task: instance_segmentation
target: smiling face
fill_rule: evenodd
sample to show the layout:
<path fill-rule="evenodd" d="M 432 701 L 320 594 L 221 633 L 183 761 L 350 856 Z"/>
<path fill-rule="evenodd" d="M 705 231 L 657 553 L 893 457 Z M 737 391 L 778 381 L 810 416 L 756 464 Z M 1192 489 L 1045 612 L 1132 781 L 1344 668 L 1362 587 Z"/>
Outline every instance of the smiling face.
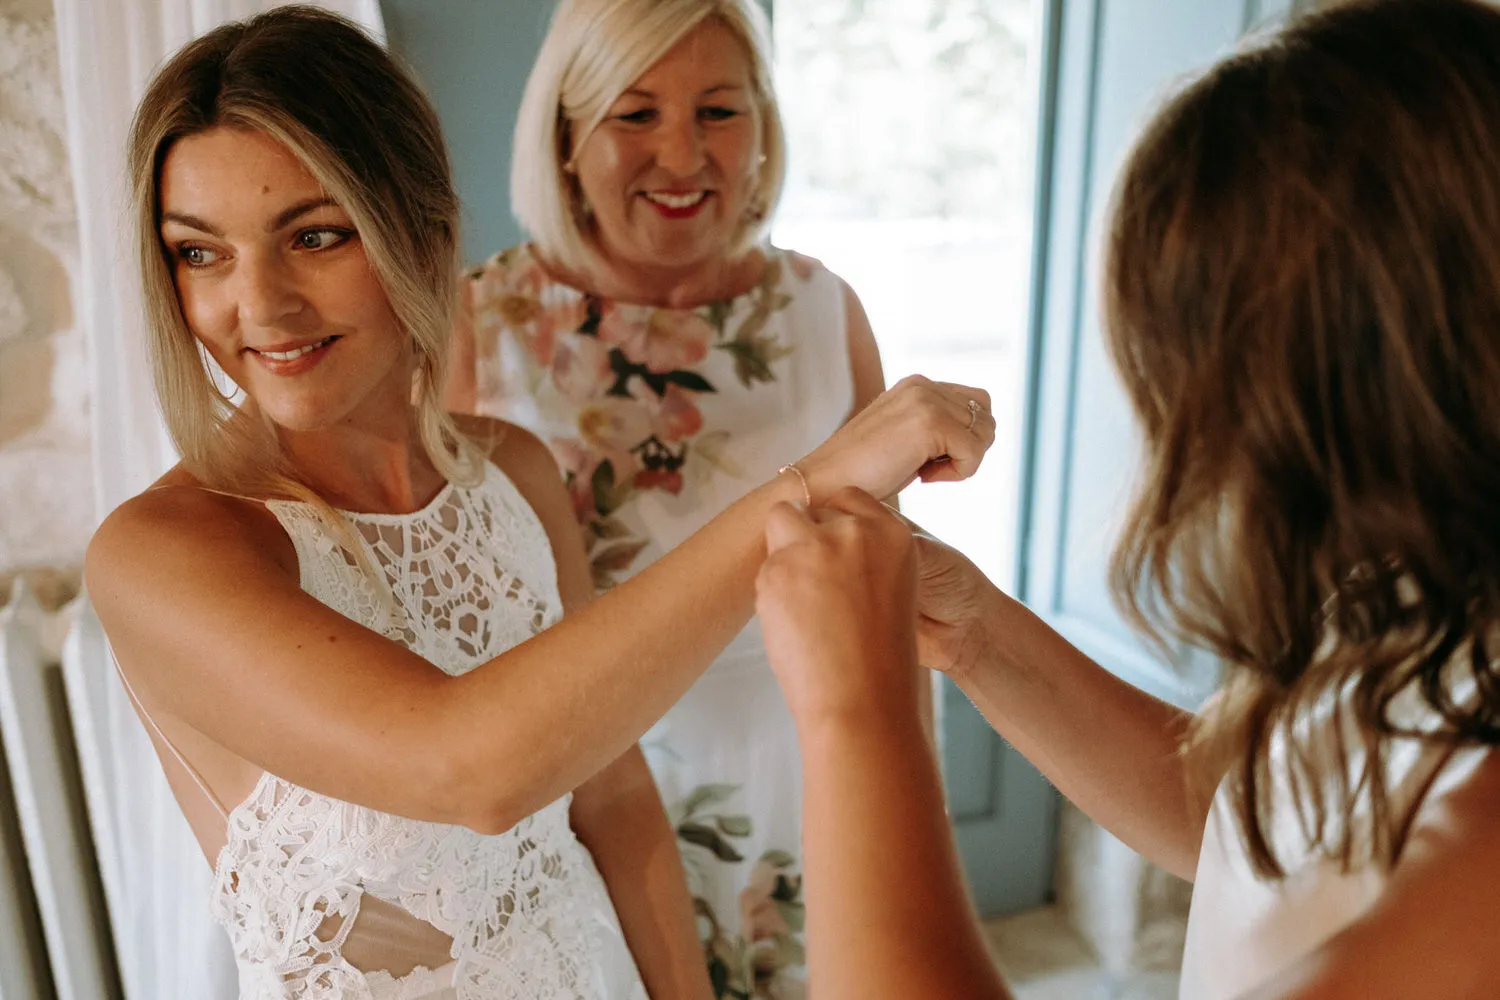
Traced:
<path fill-rule="evenodd" d="M 176 141 L 163 161 L 160 181 L 161 235 L 186 324 L 216 362 L 278 426 L 297 431 L 316 430 L 360 417 L 402 412 L 411 390 L 412 359 L 408 341 L 372 267 L 349 215 L 335 203 L 297 157 L 281 143 L 258 131 L 220 127 Z"/>
<path fill-rule="evenodd" d="M 600 247 L 607 261 L 636 268 L 681 270 L 721 265 L 741 229 L 759 184 L 761 116 L 754 88 L 751 62 L 739 38 L 721 22 L 711 18 L 693 30 L 643 75 L 610 108 L 603 122 L 585 139 L 574 158 L 579 184 L 596 222 Z"/>

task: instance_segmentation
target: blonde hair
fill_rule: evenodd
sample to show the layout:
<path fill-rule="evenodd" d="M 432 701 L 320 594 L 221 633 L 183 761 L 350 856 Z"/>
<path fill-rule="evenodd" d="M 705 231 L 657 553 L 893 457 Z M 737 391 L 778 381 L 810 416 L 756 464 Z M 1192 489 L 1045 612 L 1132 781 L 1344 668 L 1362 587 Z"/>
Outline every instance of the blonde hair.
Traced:
<path fill-rule="evenodd" d="M 545 255 L 565 268 L 586 272 L 600 253 L 582 211 L 577 181 L 565 165 L 596 129 L 619 96 L 694 29 L 709 19 L 716 19 L 740 39 L 751 62 L 754 96 L 760 115 L 762 161 L 752 206 L 729 250 L 735 256 L 760 243 L 781 196 L 786 170 L 785 135 L 771 75 L 769 22 L 756 0 L 561 0 L 528 80 L 515 129 L 510 195 L 515 216 Z"/>
<path fill-rule="evenodd" d="M 372 268 L 411 343 L 417 360 L 413 393 L 422 444 L 436 467 L 448 480 L 471 485 L 481 474 L 478 454 L 440 404 L 458 270 L 458 202 L 436 113 L 413 81 L 381 47 L 345 18 L 307 6 L 288 6 L 218 28 L 185 46 L 158 71 L 134 115 L 128 150 L 132 205 L 152 368 L 166 426 L 188 470 L 211 488 L 244 495 L 285 496 L 308 501 L 339 525 L 331 506 L 297 478 L 269 422 L 235 406 L 217 387 L 203 351 L 182 315 L 169 255 L 159 236 L 162 164 L 175 141 L 219 127 L 248 129 L 266 134 L 287 147 L 354 221 Z"/>

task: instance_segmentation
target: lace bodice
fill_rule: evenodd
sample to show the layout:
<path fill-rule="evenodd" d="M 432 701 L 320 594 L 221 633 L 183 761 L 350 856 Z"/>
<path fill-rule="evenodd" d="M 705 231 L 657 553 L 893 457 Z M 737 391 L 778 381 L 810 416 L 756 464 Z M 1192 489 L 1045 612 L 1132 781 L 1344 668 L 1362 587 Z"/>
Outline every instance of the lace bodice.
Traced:
<path fill-rule="evenodd" d="M 229 933 L 239 963 L 242 1000 L 450 1000 L 623 1000 L 645 998 L 601 878 L 569 827 L 567 795 L 500 835 L 483 836 L 465 828 L 407 819 L 310 792 L 268 773 L 229 817 L 228 839 L 216 866 L 212 911 Z M 426 508 L 409 515 L 345 514 L 369 555 L 366 569 L 341 548 L 331 527 L 306 505 L 284 501 L 267 504 L 295 543 L 303 589 L 337 611 L 401 643 L 450 675 L 459 675 L 552 625 L 561 614 L 553 557 L 542 525 L 513 485 L 498 469 L 487 465 L 484 482 L 472 489 L 448 485 Z M 369 897 L 381 901 L 377 908 L 441 940 L 451 937 L 451 962 L 436 969 L 360 971 L 345 953 L 362 930 L 361 905 Z"/>

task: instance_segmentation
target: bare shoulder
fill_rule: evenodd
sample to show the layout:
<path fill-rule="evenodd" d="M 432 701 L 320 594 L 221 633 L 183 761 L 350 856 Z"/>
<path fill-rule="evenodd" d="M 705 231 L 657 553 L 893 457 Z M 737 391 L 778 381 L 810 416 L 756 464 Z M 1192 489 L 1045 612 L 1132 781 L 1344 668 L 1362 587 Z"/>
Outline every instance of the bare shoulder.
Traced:
<path fill-rule="evenodd" d="M 268 571 L 296 575 L 296 556 L 289 539 L 269 511 L 258 502 L 213 492 L 178 467 L 140 494 L 123 503 L 105 519 L 90 541 L 85 558 L 85 579 L 92 598 L 101 611 L 119 603 L 123 610 L 154 597 L 153 578 L 178 574 L 197 566 L 233 566 L 258 565 Z"/>
<path fill-rule="evenodd" d="M 560 481 L 560 472 L 551 451 L 536 435 L 522 426 L 495 418 L 463 414 L 453 414 L 454 419 L 459 428 L 479 449 L 482 454 L 515 482 L 525 495 L 529 487 L 539 481 Z"/>
<path fill-rule="evenodd" d="M 1409 842 L 1403 853 L 1403 865 L 1428 862 L 1448 848 L 1463 845 L 1493 866 L 1496 875 L 1500 877 L 1500 748 L 1479 745 L 1462 747 L 1451 752 L 1425 792 L 1421 804 L 1414 817 Z"/>
<path fill-rule="evenodd" d="M 560 507 L 567 510 L 560 469 L 550 449 L 534 434 L 521 426 L 494 418 L 455 414 L 454 418 L 460 429 L 479 449 L 483 455 L 510 479 L 550 530 L 553 526 L 549 515 Z"/>

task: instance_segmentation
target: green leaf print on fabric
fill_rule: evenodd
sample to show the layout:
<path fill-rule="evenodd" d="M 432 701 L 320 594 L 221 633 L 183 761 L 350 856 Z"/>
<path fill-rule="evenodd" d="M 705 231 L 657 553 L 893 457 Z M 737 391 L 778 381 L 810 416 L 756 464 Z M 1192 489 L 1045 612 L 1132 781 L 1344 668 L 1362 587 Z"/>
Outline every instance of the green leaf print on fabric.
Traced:
<path fill-rule="evenodd" d="M 669 809 L 669 817 L 674 825 L 695 817 L 705 808 L 727 802 L 739 791 L 739 786 L 730 784 L 709 784 L 698 786 L 683 800 Z"/>
<path fill-rule="evenodd" d="M 694 823 L 683 823 L 677 827 L 677 836 L 684 842 L 708 848 L 719 860 L 729 862 L 738 862 L 743 860 L 743 856 L 736 851 L 716 829 Z"/>
<path fill-rule="evenodd" d="M 634 480 L 617 481 L 612 461 L 606 460 L 601 462 L 595 470 L 592 479 L 592 490 L 595 508 L 601 516 L 607 518 L 630 498 L 635 490 Z"/>
<path fill-rule="evenodd" d="M 791 975 L 805 965 L 805 950 L 799 938 L 805 926 L 805 909 L 801 897 L 802 877 L 794 871 L 797 859 L 790 852 L 771 848 L 760 856 L 738 896 L 739 929 L 730 928 L 708 899 L 696 893 L 693 902 L 715 998 L 726 1000 L 788 1000 L 801 994 L 801 978 Z M 668 815 L 683 846 L 684 860 L 690 872 L 703 872 L 703 864 L 740 864 L 744 856 L 728 841 L 752 836 L 754 823 L 747 815 L 709 811 L 729 803 L 740 789 L 734 784 L 708 784 L 696 787 L 685 797 L 668 808 Z"/>
<path fill-rule="evenodd" d="M 718 345 L 734 357 L 736 376 L 747 388 L 756 383 L 770 383 L 776 379 L 771 366 L 774 362 L 791 354 L 793 350 L 769 338 L 751 338 Z"/>
<path fill-rule="evenodd" d="M 750 836 L 753 831 L 753 824 L 748 816 L 737 815 L 735 816 L 719 816 L 718 821 L 718 827 L 726 836 L 743 837 Z"/>
<path fill-rule="evenodd" d="M 771 364 L 793 354 L 793 347 L 783 344 L 773 336 L 766 336 L 761 334 L 773 313 L 784 309 L 792 303 L 794 297 L 780 291 L 784 264 L 779 256 L 769 260 L 760 284 L 750 295 L 754 304 L 732 337 L 728 340 L 728 321 L 732 311 L 710 312 L 709 320 L 717 327 L 720 340 L 716 347 L 729 353 L 733 357 L 736 377 L 746 389 L 751 388 L 757 383 L 767 384 L 776 381 Z"/>

